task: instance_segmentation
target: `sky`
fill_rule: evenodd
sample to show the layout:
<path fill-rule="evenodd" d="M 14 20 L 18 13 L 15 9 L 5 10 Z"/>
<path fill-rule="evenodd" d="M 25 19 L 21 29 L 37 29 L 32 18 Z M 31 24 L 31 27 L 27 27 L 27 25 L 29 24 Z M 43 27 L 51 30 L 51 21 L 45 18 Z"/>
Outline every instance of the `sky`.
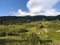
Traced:
<path fill-rule="evenodd" d="M 28 16 L 26 15 L 34 16 L 39 15 L 52 16 L 56 16 L 60 14 L 60 0 L 0 0 L 0 16 Z"/>

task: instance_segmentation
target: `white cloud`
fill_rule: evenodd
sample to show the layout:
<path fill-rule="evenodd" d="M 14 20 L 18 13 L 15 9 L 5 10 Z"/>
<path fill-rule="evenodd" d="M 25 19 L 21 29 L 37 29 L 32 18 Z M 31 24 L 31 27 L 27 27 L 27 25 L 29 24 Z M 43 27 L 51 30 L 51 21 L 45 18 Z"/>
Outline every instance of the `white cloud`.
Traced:
<path fill-rule="evenodd" d="M 27 3 L 27 7 L 29 10 L 29 12 L 25 12 L 20 9 L 18 10 L 17 14 L 18 16 L 22 16 L 31 15 L 31 16 L 40 15 L 52 16 L 56 16 L 56 15 L 60 14 L 60 12 L 58 12 L 54 9 L 52 8 L 56 3 L 60 1 L 60 0 L 29 0 Z"/>
<path fill-rule="evenodd" d="M 54 9 L 50 9 L 52 10 L 46 10 L 46 12 L 44 14 L 47 16 L 56 16 L 60 14 L 60 12 L 58 12 Z"/>
<path fill-rule="evenodd" d="M 24 16 L 27 14 L 27 13 L 23 11 L 20 9 L 19 9 L 17 13 L 17 14 L 21 16 L 21 15 Z"/>
<path fill-rule="evenodd" d="M 15 16 L 25 16 L 29 14 L 29 13 L 26 12 L 21 10 L 22 9 L 18 9 L 17 13 L 15 13 Z"/>
<path fill-rule="evenodd" d="M 45 10 L 44 12 L 40 13 L 41 15 L 52 16 L 56 16 L 60 14 L 60 12 L 58 12 L 54 9 L 49 9 L 51 10 Z"/>

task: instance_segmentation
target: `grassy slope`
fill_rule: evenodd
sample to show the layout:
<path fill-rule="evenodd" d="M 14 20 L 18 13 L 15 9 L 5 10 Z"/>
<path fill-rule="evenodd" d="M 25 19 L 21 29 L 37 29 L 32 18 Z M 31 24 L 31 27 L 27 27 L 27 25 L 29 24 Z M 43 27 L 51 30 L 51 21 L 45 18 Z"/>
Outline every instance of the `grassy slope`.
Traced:
<path fill-rule="evenodd" d="M 21 33 L 18 33 L 18 32 L 20 29 L 26 29 L 29 30 L 29 32 L 25 33 L 29 35 L 30 33 L 35 32 L 41 39 L 52 39 L 52 40 L 59 40 L 60 41 L 60 32 L 56 32 L 57 30 L 60 30 L 60 21 L 56 20 L 56 21 L 35 21 L 36 22 L 24 23 L 20 25 L 14 24 L 14 25 L 0 25 L 0 34 L 1 32 L 5 32 L 8 33 L 8 32 L 14 32 L 18 34 L 21 34 Z M 22 36 L 12 36 L 12 37 L 6 36 L 6 37 L 0 37 L 0 39 L 4 39 L 5 38 L 5 39 L 17 39 L 17 40 L 24 39 L 24 38 L 22 38 Z M 43 27 L 41 28 L 41 24 Z M 23 32 L 22 34 L 24 34 Z M 20 38 L 21 37 L 21 38 Z"/>

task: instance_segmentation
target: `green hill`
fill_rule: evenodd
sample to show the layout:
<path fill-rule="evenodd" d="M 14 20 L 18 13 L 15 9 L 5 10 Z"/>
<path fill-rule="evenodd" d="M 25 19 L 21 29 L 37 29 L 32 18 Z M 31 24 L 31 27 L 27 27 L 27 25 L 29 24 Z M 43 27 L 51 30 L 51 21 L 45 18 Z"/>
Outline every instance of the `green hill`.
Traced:
<path fill-rule="evenodd" d="M 43 18 L 41 19 L 39 16 L 38 20 L 36 16 L 33 19 L 32 17 L 27 17 L 27 18 L 26 17 L 0 17 L 0 39 L 6 39 L 6 40 L 27 40 L 28 39 L 28 41 L 32 42 L 31 41 L 34 42 L 35 38 L 37 42 L 38 40 L 52 40 L 54 44 L 54 43 L 57 44 L 57 41 L 59 43 L 60 42 L 60 20 L 59 20 L 60 18 L 57 19 L 57 18 L 55 19 L 54 17 L 53 20 L 51 18 L 53 17 L 47 18 L 52 20 L 48 20 Z M 48 42 L 50 42 L 48 41 Z M 57 16 L 56 17 L 57 17 Z M 59 17 L 59 16 L 58 16 Z M 43 41 L 44 42 L 44 41 Z M 45 41 L 46 42 L 46 41 Z M 36 43 L 36 42 L 35 42 Z"/>

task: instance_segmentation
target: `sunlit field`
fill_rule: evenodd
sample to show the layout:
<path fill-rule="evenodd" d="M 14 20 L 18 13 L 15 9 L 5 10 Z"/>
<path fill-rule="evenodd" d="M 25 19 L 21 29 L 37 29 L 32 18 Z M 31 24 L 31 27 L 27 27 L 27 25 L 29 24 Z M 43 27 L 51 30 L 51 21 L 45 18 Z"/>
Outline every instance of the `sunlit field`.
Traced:
<path fill-rule="evenodd" d="M 0 25 L 0 44 L 2 45 L 14 45 L 12 44 L 17 45 L 43 45 L 41 44 L 48 45 L 54 45 L 52 44 L 56 45 L 60 45 L 60 20 L 49 21 L 43 20 L 41 21 L 36 21 L 28 22 L 20 24 L 14 24 L 4 25 Z M 2 43 L 3 44 L 1 44 L 1 43 Z"/>

